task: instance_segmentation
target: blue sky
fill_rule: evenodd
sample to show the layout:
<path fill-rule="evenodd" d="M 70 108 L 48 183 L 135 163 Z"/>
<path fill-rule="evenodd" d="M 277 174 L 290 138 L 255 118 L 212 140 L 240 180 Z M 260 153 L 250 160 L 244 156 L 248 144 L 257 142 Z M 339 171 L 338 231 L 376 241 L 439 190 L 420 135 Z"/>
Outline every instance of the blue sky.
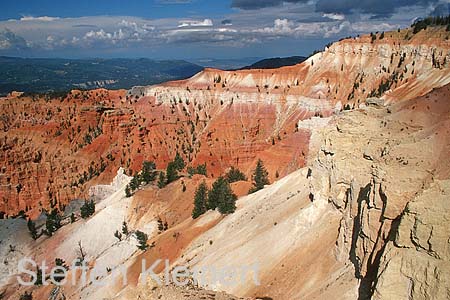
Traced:
<path fill-rule="evenodd" d="M 204 0 L 188 1 L 178 0 L 168 1 L 146 0 L 85 0 L 71 1 L 37 0 L 33 1 L 27 0 L 16 0 L 12 1 L 4 1 L 0 5 L 1 9 L 0 16 L 1 20 L 14 19 L 23 16 L 43 16 L 76 17 L 102 15 L 123 16 L 133 16 L 147 18 L 170 18 L 182 16 L 194 16 L 198 15 L 219 16 L 232 11 L 230 1 L 218 1 Z"/>
<path fill-rule="evenodd" d="M 234 58 L 245 57 L 267 57 L 297 55 L 307 55 L 329 42 L 345 36 L 362 34 L 374 31 L 386 31 L 408 26 L 415 18 L 432 14 L 449 14 L 449 0 L 297 0 L 84 0 L 72 1 L 49 0 L 16 0 L 0 2 L 0 55 L 31 57 L 146 57 L 160 59 Z"/>

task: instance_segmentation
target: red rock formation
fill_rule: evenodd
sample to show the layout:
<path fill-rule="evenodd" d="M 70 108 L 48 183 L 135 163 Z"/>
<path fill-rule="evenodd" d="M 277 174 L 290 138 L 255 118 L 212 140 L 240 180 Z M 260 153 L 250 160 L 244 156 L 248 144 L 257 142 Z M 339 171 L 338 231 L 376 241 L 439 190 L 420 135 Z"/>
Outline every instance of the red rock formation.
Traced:
<path fill-rule="evenodd" d="M 315 116 L 327 116 L 340 110 L 345 106 L 355 107 L 370 95 L 384 94 L 385 100 L 410 99 L 450 82 L 448 67 L 450 43 L 445 37 L 450 34 L 442 28 L 430 28 L 415 35 L 409 30 L 386 33 L 384 38 L 371 41 L 370 36 L 343 40 L 299 65 L 272 70 L 223 71 L 208 69 L 187 80 L 171 82 L 158 86 L 134 88 L 127 93 L 120 91 L 94 90 L 89 92 L 73 91 L 61 100 L 35 96 L 31 97 L 15 93 L 1 100 L 0 145 L 0 158 L 2 162 L 0 173 L 0 210 L 9 216 L 17 214 L 22 210 L 35 217 L 42 208 L 48 208 L 51 204 L 62 206 L 73 199 L 86 197 L 87 188 L 91 185 L 110 181 L 119 166 L 125 167 L 129 175 L 141 169 L 142 160 L 154 160 L 162 170 L 178 151 L 192 167 L 206 162 L 209 175 L 216 177 L 233 164 L 249 175 L 258 158 L 264 159 L 272 181 L 277 175 L 283 176 L 304 165 L 310 136 L 307 130 L 297 128 L 297 122 Z"/>

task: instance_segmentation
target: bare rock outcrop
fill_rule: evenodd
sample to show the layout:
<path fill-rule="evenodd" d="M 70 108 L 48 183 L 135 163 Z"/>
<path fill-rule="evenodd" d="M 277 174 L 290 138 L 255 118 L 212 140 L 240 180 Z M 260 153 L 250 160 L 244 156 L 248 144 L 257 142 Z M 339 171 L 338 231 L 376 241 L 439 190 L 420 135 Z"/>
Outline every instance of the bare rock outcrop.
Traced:
<path fill-rule="evenodd" d="M 380 265 L 377 273 L 373 299 L 448 299 L 450 292 L 450 248 L 449 244 L 450 238 L 449 226 L 450 216 L 450 180 L 435 182 L 408 204 L 395 231 L 395 235 L 392 240 L 388 242 L 380 259 Z"/>

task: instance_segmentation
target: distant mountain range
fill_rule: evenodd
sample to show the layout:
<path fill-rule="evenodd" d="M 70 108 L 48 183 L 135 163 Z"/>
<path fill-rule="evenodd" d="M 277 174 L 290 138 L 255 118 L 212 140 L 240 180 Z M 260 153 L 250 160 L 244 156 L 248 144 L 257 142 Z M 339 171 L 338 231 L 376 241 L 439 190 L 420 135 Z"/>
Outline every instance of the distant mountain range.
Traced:
<path fill-rule="evenodd" d="M 308 57 L 298 56 L 291 56 L 293 57 L 288 57 L 280 58 L 282 57 L 264 59 L 257 62 L 248 66 L 241 68 L 241 70 L 246 69 L 274 69 L 286 66 L 290 66 L 298 64 L 306 60 L 307 58 Z"/>
<path fill-rule="evenodd" d="M 4 95 L 12 91 L 33 92 L 43 93 L 65 91 L 73 89 L 93 89 L 97 88 L 118 89 L 128 89 L 134 86 L 158 84 L 167 81 L 189 78 L 199 72 L 205 67 L 224 69 L 269 69 L 298 64 L 307 58 L 299 56 L 281 58 L 272 58 L 256 61 L 260 58 L 224 59 L 208 59 L 198 60 L 193 63 L 181 60 L 168 60 L 158 61 L 144 58 L 136 59 L 72 59 L 24 58 L 0 56 L 0 95 Z"/>
<path fill-rule="evenodd" d="M 150 85 L 172 80 L 188 78 L 202 70 L 202 66 L 181 60 L 171 60 L 157 61 L 143 58 L 139 59 L 47 59 L 7 57 L 1 56 L 0 61 L 0 94 L 5 94 L 12 91 L 35 92 L 63 91 L 73 89 L 91 89 L 104 87 L 110 89 L 130 88 L 137 85 Z"/>

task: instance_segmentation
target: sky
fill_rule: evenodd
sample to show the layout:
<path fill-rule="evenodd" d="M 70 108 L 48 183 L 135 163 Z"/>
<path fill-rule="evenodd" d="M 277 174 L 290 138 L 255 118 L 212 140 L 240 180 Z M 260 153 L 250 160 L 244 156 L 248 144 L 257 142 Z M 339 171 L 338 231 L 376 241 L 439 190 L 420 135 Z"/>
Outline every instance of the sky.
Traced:
<path fill-rule="evenodd" d="M 0 55 L 27 57 L 50 57 L 73 58 L 104 57 L 144 57 L 156 59 L 194 59 L 209 58 L 224 59 L 248 57 L 273 57 L 297 55 L 306 56 L 330 42 L 344 37 L 373 32 L 393 30 L 409 26 L 416 18 L 431 15 L 449 15 L 450 0 L 258 0 L 79 0 L 75 1 L 65 0 L 2 0 L 0 4 Z"/>

